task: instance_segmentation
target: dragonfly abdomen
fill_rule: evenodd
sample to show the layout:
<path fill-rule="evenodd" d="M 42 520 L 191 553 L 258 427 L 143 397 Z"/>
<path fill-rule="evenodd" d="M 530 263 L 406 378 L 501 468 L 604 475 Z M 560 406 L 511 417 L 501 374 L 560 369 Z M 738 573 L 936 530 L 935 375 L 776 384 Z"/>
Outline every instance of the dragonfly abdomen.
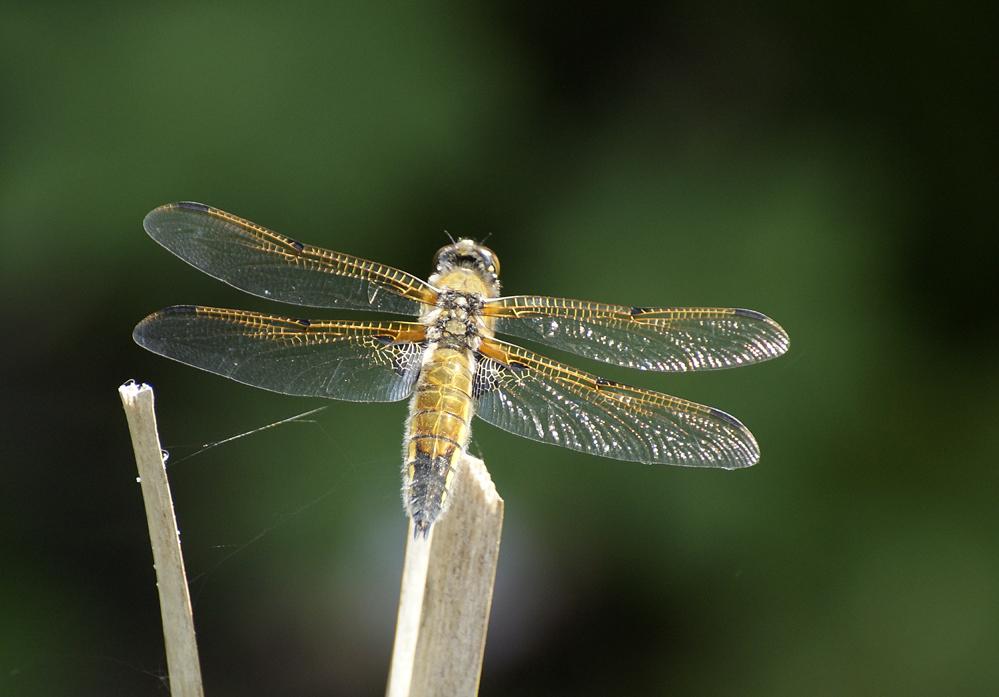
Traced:
<path fill-rule="evenodd" d="M 446 510 L 452 497 L 455 477 L 470 436 L 470 421 L 473 415 L 472 386 L 474 363 L 471 351 L 438 348 L 428 354 L 410 404 L 410 414 L 407 422 L 404 447 L 403 484 L 404 505 L 418 532 L 428 533 L 430 527 Z"/>

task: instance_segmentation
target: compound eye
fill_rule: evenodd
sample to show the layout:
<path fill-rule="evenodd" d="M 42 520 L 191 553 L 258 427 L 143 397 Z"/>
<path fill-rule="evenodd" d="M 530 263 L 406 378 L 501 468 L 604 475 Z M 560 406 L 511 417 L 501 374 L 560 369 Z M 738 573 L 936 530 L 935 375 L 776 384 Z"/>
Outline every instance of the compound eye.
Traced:
<path fill-rule="evenodd" d="M 478 246 L 477 249 L 482 258 L 484 265 L 488 271 L 498 276 L 500 272 L 500 266 L 497 255 L 489 248 L 482 246 Z"/>
<path fill-rule="evenodd" d="M 450 244 L 439 249 L 434 256 L 434 266 L 439 265 L 445 257 L 453 255 L 456 251 L 456 244 Z"/>

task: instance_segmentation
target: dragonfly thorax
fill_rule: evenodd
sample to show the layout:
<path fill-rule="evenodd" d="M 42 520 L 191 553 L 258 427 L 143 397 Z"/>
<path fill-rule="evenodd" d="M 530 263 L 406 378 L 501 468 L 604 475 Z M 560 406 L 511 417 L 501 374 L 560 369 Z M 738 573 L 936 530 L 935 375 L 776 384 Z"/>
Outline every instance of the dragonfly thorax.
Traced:
<path fill-rule="evenodd" d="M 480 319 L 483 307 L 483 301 L 480 295 L 456 290 L 444 290 L 439 294 L 436 307 L 423 319 L 427 324 L 427 339 L 429 343 L 455 350 L 476 350 L 480 341 L 481 329 Z"/>

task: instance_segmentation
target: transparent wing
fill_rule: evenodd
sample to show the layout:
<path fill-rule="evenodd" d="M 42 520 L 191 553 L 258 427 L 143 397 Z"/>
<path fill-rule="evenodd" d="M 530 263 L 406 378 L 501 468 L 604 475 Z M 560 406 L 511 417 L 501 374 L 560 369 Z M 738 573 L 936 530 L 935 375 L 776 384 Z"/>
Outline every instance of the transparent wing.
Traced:
<path fill-rule="evenodd" d="M 420 370 L 425 327 L 415 323 L 382 323 L 302 320 L 242 311 L 192 306 L 175 306 L 151 315 L 136 326 L 132 336 L 139 345 L 155 353 L 248 385 L 290 395 L 324 397 L 338 400 L 389 402 L 403 399 L 411 393 Z"/>
<path fill-rule="evenodd" d="M 643 370 L 674 372 L 719 369 L 754 363 L 780 356 L 789 346 L 789 337 L 777 323 L 760 313 L 741 309 L 685 308 L 635 308 L 540 296 L 511 296 L 485 302 L 484 314 L 496 319 L 495 331 L 534 341 L 602 362 Z"/>
<path fill-rule="evenodd" d="M 424 303 L 434 304 L 436 293 L 425 282 L 403 271 L 348 255 L 306 245 L 238 217 L 203 204 L 182 202 L 162 206 L 149 213 L 144 220 L 144 228 L 151 237 L 171 252 L 200 270 L 239 289 L 257 296 L 288 303 L 313 307 L 376 310 L 399 314 L 418 315 Z"/>
<path fill-rule="evenodd" d="M 636 462 L 732 469 L 754 465 L 759 459 L 758 445 L 750 432 L 735 418 L 718 410 L 659 393 L 604 380 L 512 345 L 486 338 L 480 348 L 481 355 L 475 377 L 476 414 L 488 423 L 520 436 L 599 456 Z"/>

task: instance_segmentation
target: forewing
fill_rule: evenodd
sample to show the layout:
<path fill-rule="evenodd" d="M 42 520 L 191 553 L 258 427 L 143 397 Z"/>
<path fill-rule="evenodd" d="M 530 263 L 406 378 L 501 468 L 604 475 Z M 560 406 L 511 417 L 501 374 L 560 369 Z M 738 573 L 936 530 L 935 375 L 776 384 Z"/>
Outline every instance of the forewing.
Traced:
<path fill-rule="evenodd" d="M 790 345 L 788 335 L 776 322 L 755 311 L 740 309 L 703 308 L 634 308 L 539 296 L 511 296 L 485 302 L 484 315 L 496 318 L 495 331 L 531 340 L 602 362 L 643 370 L 674 372 L 721 369 L 763 361 L 782 355 Z"/>
<path fill-rule="evenodd" d="M 401 400 L 411 394 L 420 369 L 425 327 L 415 323 L 383 323 L 301 320 L 242 311 L 192 306 L 175 306 L 151 315 L 136 326 L 132 336 L 139 345 L 155 353 L 248 385 L 290 395 L 323 397 L 340 400 L 386 402 Z"/>
<path fill-rule="evenodd" d="M 382 311 L 391 313 L 417 315 L 424 303 L 433 304 L 436 294 L 427 284 L 416 277 L 394 268 L 317 247 L 306 245 L 223 211 L 198 203 L 182 202 L 162 206 L 149 213 L 144 220 L 144 228 L 153 239 L 182 259 L 204 272 L 239 289 L 257 296 L 292 304 L 316 307 Z"/>
<path fill-rule="evenodd" d="M 751 433 L 735 418 L 718 410 L 666 395 L 605 380 L 509 344 L 488 339 L 482 343 L 475 379 L 476 414 L 488 423 L 520 436 L 599 456 L 637 462 L 733 469 L 755 464 L 759 458 L 759 448 Z"/>

